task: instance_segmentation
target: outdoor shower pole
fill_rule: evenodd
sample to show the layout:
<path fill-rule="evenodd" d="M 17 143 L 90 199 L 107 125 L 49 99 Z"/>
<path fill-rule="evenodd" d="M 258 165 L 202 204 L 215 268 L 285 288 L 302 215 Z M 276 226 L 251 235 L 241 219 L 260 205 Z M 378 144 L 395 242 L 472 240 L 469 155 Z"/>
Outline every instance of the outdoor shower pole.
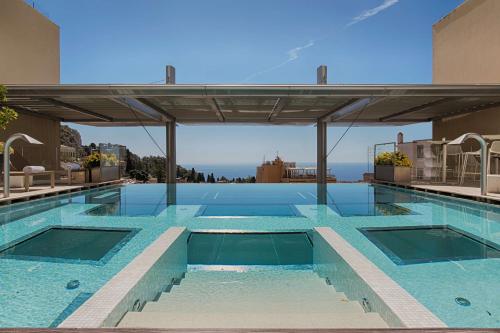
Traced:
<path fill-rule="evenodd" d="M 4 186 L 3 190 L 4 198 L 10 197 L 10 147 L 14 141 L 20 139 L 28 143 L 32 144 L 36 144 L 38 145 L 43 143 L 35 139 L 28 135 L 21 133 L 15 133 L 8 138 L 5 143 L 3 148 L 4 160 L 3 172 L 4 174 Z"/>

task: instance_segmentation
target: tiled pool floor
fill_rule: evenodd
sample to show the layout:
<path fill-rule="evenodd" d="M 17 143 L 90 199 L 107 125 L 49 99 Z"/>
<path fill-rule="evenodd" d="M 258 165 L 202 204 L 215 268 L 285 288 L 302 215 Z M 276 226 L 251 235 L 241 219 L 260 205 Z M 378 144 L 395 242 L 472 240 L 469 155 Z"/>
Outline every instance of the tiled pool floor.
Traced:
<path fill-rule="evenodd" d="M 40 230 L 51 227 L 107 228 L 138 229 L 137 233 L 104 265 L 93 265 L 53 261 L 18 260 L 6 258 L 0 259 L 0 327 L 34 326 L 45 327 L 57 322 L 70 304 L 77 304 L 98 289 L 170 226 L 184 226 L 193 231 L 225 230 L 268 231 L 307 231 L 316 226 L 331 227 L 376 265 L 448 325 L 455 327 L 500 327 L 500 259 L 496 258 L 397 265 L 359 230 L 365 228 L 383 227 L 390 228 L 413 226 L 447 225 L 500 245 L 500 210 L 491 206 L 424 195 L 409 191 L 362 184 L 332 184 L 328 186 L 329 198 L 328 206 L 316 206 L 316 184 L 232 185 L 177 185 L 177 205 L 167 207 L 165 184 L 152 185 L 133 185 L 84 193 L 48 200 L 54 204 L 53 208 L 44 206 L 38 214 L 34 203 L 28 204 L 32 215 L 24 216 L 4 208 L 0 213 L 4 222 L 0 227 L 0 247 Z M 197 216 L 201 206 L 220 205 L 291 205 L 300 213 L 293 216 L 246 216 L 242 218 L 218 216 L 214 218 Z M 470 306 L 461 306 L 455 300 L 458 296 L 470 300 Z M 90 209 L 107 205 L 99 214 L 86 214 Z M 67 289 L 67 283 L 78 279 L 79 288 Z M 379 209 L 389 204 L 397 209 Z"/>

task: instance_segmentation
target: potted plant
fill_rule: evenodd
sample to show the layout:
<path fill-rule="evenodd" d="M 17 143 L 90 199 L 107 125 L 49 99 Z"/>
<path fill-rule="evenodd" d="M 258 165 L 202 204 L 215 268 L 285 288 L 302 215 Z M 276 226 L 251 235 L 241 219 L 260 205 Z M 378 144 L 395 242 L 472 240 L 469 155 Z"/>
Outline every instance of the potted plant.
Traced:
<path fill-rule="evenodd" d="M 99 182 L 101 177 L 100 176 L 100 172 L 101 158 L 100 153 L 96 151 L 97 152 L 93 152 L 89 155 L 84 158 L 84 166 L 88 171 L 88 181 L 91 182 Z"/>
<path fill-rule="evenodd" d="M 376 157 L 375 162 L 375 179 L 389 182 L 400 183 L 407 183 L 411 181 L 411 168 L 412 164 L 410 160 L 406 154 L 398 151 L 399 152 L 385 152 L 381 153 Z"/>

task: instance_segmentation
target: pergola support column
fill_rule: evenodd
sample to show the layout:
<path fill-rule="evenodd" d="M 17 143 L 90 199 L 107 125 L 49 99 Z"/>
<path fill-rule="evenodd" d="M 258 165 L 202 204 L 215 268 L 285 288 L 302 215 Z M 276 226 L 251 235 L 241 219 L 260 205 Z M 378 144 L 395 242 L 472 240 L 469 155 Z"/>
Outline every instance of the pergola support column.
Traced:
<path fill-rule="evenodd" d="M 171 121 L 166 123 L 166 145 L 167 149 L 166 164 L 166 173 L 167 195 L 167 204 L 172 205 L 176 204 L 176 177 L 177 173 L 176 154 L 176 121 Z"/>
<path fill-rule="evenodd" d="M 166 122 L 166 145 L 167 149 L 166 164 L 166 182 L 170 184 L 176 183 L 176 174 L 177 170 L 176 161 L 176 121 Z"/>
<path fill-rule="evenodd" d="M 317 176 L 317 204 L 321 205 L 325 205 L 327 202 L 327 120 L 319 118 L 317 122 L 317 168 L 316 172 Z M 327 65 L 322 65 L 317 68 L 317 85 L 326 85 L 328 80 L 327 79 Z"/>
<path fill-rule="evenodd" d="M 317 198 L 318 196 L 317 203 L 320 204 L 327 204 L 327 123 L 323 121 L 319 120 L 317 123 Z"/>

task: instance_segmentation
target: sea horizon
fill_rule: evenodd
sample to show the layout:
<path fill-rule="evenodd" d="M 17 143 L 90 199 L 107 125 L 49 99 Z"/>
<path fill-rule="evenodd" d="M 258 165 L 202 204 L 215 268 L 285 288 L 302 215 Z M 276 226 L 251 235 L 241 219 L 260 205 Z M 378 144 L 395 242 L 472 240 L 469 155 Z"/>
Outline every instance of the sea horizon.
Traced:
<path fill-rule="evenodd" d="M 198 172 L 204 173 L 206 178 L 208 174 L 213 173 L 215 177 L 221 177 L 223 176 L 229 179 L 241 177 L 242 178 L 256 175 L 256 167 L 261 164 L 255 163 L 181 163 L 182 166 L 188 169 L 194 168 Z M 338 181 L 353 181 L 362 180 L 364 172 L 373 172 L 373 164 L 365 162 L 333 162 L 328 164 L 328 168 L 331 168 L 331 172 L 336 176 Z M 297 167 L 312 167 L 316 166 L 316 162 L 297 162 Z"/>

